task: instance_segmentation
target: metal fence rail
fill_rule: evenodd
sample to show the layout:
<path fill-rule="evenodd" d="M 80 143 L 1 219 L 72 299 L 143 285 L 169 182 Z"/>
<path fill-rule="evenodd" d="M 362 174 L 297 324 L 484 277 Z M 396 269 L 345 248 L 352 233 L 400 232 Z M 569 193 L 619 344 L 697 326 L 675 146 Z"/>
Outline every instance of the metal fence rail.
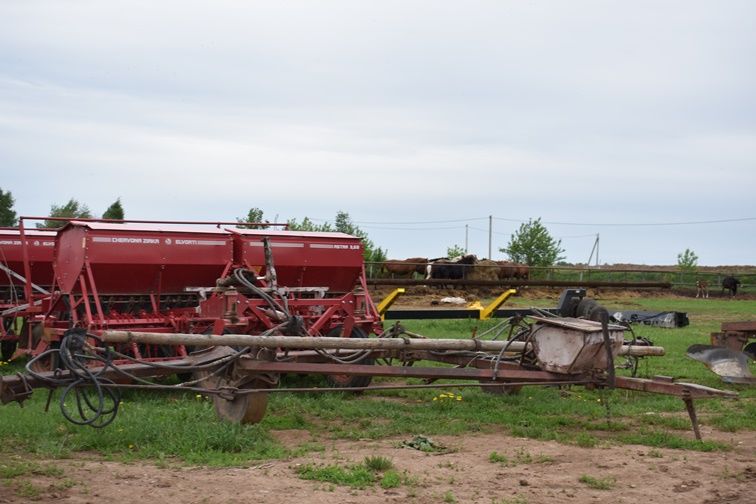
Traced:
<path fill-rule="evenodd" d="M 649 284 L 668 284 L 673 288 L 688 288 L 695 289 L 697 281 L 707 281 L 710 290 L 715 291 L 721 288 L 722 279 L 728 276 L 734 276 L 741 281 L 740 289 L 748 289 L 756 286 L 756 272 L 742 272 L 734 269 L 727 273 L 703 271 L 692 272 L 679 270 L 663 271 L 655 269 L 636 269 L 597 267 L 555 266 L 551 267 L 529 267 L 529 279 L 534 284 L 544 285 L 549 282 L 555 282 L 555 285 L 563 285 L 562 282 L 573 283 Z M 392 277 L 382 269 L 382 263 L 375 263 L 365 262 L 367 273 L 371 283 L 388 284 L 385 280 Z M 497 266 L 475 265 L 471 266 L 461 265 L 467 268 L 494 268 Z M 417 279 L 423 279 L 422 275 L 415 273 L 412 278 Z M 529 282 L 516 281 L 515 283 L 521 285 Z"/>

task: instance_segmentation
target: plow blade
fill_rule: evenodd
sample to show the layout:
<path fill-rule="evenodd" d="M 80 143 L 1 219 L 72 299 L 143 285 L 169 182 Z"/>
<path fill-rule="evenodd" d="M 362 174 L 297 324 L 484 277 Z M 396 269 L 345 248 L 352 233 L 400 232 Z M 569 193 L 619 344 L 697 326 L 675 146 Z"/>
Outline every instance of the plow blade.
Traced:
<path fill-rule="evenodd" d="M 756 384 L 756 379 L 752 375 L 749 368 L 749 358 L 745 353 L 736 351 L 725 347 L 698 344 L 690 346 L 687 350 L 687 356 L 695 360 L 702 362 L 713 372 L 721 377 L 724 382 L 728 383 L 751 384 Z"/>

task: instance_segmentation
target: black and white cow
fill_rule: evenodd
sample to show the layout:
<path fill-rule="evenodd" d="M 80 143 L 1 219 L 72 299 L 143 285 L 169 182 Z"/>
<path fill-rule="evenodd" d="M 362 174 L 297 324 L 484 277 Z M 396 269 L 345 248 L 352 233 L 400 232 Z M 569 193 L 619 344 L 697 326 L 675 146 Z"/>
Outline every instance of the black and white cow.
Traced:
<path fill-rule="evenodd" d="M 450 259 L 444 258 L 432 260 L 428 265 L 426 271 L 426 279 L 447 279 L 451 280 L 464 279 L 472 265 L 476 264 L 478 261 L 476 256 L 472 254 L 468 254 L 455 259 Z"/>

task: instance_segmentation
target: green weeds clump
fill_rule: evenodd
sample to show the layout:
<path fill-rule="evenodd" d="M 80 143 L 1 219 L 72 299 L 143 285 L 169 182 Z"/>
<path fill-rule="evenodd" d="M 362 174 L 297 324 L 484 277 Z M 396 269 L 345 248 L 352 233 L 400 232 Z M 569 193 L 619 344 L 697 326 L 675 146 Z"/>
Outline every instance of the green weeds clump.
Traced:
<path fill-rule="evenodd" d="M 554 462 L 553 457 L 542 454 L 532 455 L 520 447 L 513 456 L 509 457 L 494 451 L 489 454 L 489 462 L 496 463 L 506 466 L 524 465 L 536 463 L 537 464 L 548 464 Z"/>
<path fill-rule="evenodd" d="M 613 477 L 599 478 L 594 477 L 589 475 L 582 475 L 579 479 L 580 482 L 585 484 L 589 487 L 593 489 L 600 490 L 610 490 L 614 488 L 616 481 Z"/>
<path fill-rule="evenodd" d="M 368 468 L 374 471 L 382 472 L 392 468 L 394 463 L 389 458 L 381 456 L 367 456 L 364 461 L 364 465 Z"/>
<path fill-rule="evenodd" d="M 375 483 L 376 479 L 376 474 L 363 464 L 360 464 L 344 467 L 333 465 L 316 466 L 318 465 L 307 464 L 302 466 L 297 469 L 298 476 L 303 479 L 331 483 L 336 485 L 362 489 Z"/>
<path fill-rule="evenodd" d="M 402 485 L 413 486 L 417 484 L 416 479 L 410 476 L 406 472 L 400 473 L 394 469 L 393 461 L 387 457 L 377 456 L 369 456 L 364 459 L 362 463 L 343 466 L 334 464 L 326 465 L 318 465 L 308 464 L 298 467 L 296 471 L 299 477 L 303 479 L 360 489 L 372 486 L 377 482 L 384 489 L 396 488 Z"/>

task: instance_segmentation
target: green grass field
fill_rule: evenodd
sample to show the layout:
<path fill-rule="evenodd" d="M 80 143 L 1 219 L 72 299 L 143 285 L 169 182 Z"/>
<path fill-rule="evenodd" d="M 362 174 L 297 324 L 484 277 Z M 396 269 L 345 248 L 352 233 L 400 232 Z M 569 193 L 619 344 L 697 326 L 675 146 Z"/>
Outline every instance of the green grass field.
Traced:
<path fill-rule="evenodd" d="M 67 457 L 76 452 L 95 452 L 107 458 L 122 460 L 144 459 L 219 466 L 244 465 L 255 461 L 290 457 L 313 451 L 322 451 L 331 439 L 408 439 L 416 435 L 467 435 L 479 432 L 495 432 L 585 446 L 637 443 L 648 446 L 700 450 L 729 450 L 730 443 L 709 439 L 694 441 L 683 402 L 677 398 L 623 391 L 587 391 L 579 386 L 566 391 L 553 387 L 525 387 L 519 395 L 501 396 L 482 393 L 478 387 L 461 388 L 452 384 L 442 389 L 373 392 L 360 395 L 341 393 L 271 394 L 267 415 L 260 424 L 245 426 L 229 424 L 216 419 L 210 400 L 194 394 L 126 391 L 121 411 L 113 424 L 100 430 L 68 424 L 58 411 L 55 393 L 49 413 L 43 412 L 48 392 L 40 390 L 21 408 L 15 403 L 0 407 L 0 445 L 5 452 L 32 453 L 47 457 Z M 667 349 L 666 357 L 644 359 L 639 368 L 639 376 L 667 375 L 710 386 L 738 391 L 741 398 L 736 401 L 716 399 L 696 402 L 701 424 L 737 437 L 739 433 L 756 430 L 756 388 L 726 385 L 699 363 L 685 357 L 685 348 L 694 343 L 708 343 L 709 333 L 718 329 L 722 321 L 756 319 L 756 302 L 738 301 L 630 297 L 604 303 L 610 308 L 687 311 L 692 324 L 683 329 L 663 329 L 640 326 L 635 331 Z M 468 337 L 476 326 L 479 332 L 495 322 L 465 321 L 407 321 L 406 328 L 433 337 Z M 272 430 L 307 429 L 313 440 L 294 447 L 284 447 L 271 434 Z M 286 378 L 284 386 L 322 384 L 320 377 Z M 551 307 L 556 301 L 517 299 L 511 305 Z M 0 367 L 3 373 L 16 372 L 21 365 L 15 364 Z"/>

